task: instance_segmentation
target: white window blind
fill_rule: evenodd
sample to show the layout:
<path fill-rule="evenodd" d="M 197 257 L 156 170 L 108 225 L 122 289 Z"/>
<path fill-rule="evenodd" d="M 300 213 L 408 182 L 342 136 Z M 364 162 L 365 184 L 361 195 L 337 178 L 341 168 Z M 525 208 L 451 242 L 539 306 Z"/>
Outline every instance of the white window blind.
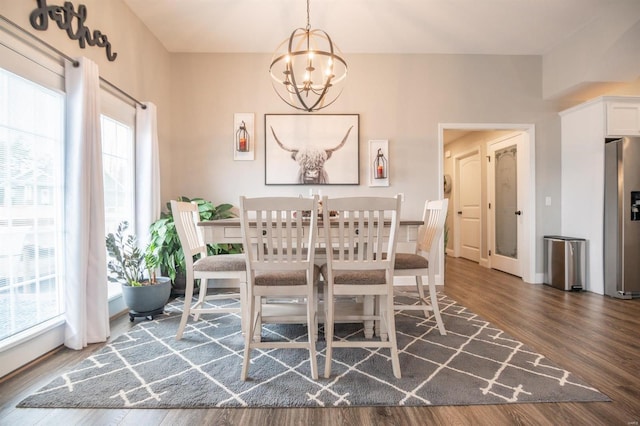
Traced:
<path fill-rule="evenodd" d="M 0 68 L 0 242 L 0 341 L 63 314 L 61 255 L 62 257 L 62 225 L 63 181 L 62 177 L 64 122 L 64 95 Z"/>

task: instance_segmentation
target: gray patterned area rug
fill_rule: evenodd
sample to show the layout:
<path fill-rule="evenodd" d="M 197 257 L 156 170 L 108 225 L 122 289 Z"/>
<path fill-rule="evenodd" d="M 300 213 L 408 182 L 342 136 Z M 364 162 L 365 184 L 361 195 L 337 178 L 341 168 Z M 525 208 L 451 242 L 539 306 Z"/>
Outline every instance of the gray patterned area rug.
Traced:
<path fill-rule="evenodd" d="M 181 304 L 179 300 L 167 306 L 166 313 L 150 321 L 142 321 L 130 330 L 20 403 L 19 407 L 82 408 L 157 408 L 394 406 L 458 405 L 580 401 L 609 401 L 608 397 L 567 371 L 485 321 L 444 294 L 440 294 L 440 305 L 448 335 L 440 336 L 433 320 L 420 317 L 420 311 L 402 312 L 396 314 L 402 378 L 393 377 L 388 349 L 335 349 L 331 378 L 310 379 L 307 350 L 254 350 L 250 371 L 251 381 L 240 381 L 243 344 L 238 317 L 234 315 L 204 315 L 204 319 L 196 323 L 190 321 L 181 342 L 174 339 L 179 320 Z M 299 325 L 271 325 L 262 338 L 306 339 L 306 328 Z M 343 335 L 361 333 L 359 325 L 340 324 L 335 330 Z M 318 343 L 318 365 L 321 377 L 324 364 L 324 340 L 321 333 Z"/>

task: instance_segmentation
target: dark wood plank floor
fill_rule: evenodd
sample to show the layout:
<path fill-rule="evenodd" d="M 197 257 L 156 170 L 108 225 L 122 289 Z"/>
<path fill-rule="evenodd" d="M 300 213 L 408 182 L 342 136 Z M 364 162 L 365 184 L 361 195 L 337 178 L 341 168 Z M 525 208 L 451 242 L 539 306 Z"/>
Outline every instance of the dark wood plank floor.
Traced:
<path fill-rule="evenodd" d="M 447 258 L 445 293 L 481 316 L 577 375 L 609 396 L 614 402 L 521 404 L 476 406 L 328 408 L 308 409 L 210 409 L 168 410 L 18 409 L 14 406 L 22 399 L 103 345 L 95 345 L 80 352 L 61 349 L 0 383 L 0 425 L 60 424 L 115 425 L 153 425 L 234 424 L 261 425 L 273 424 L 320 425 L 410 425 L 414 424 L 463 425 L 560 425 L 638 425 L 640 421 L 640 299 L 620 300 L 585 292 L 565 292 L 543 285 L 529 285 L 510 275 L 486 269 L 466 260 Z M 130 328 L 128 317 L 122 316 L 112 322 L 112 339 Z"/>

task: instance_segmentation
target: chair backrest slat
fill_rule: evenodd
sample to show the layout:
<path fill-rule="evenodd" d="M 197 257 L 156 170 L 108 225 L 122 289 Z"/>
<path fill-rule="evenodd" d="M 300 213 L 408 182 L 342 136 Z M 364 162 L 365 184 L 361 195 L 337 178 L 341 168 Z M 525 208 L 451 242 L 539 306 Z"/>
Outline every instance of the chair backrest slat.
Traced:
<path fill-rule="evenodd" d="M 253 198 L 241 197 L 240 202 L 242 235 L 244 243 L 251 246 L 252 230 L 255 225 L 255 239 L 257 243 L 254 249 L 247 251 L 247 259 L 253 270 L 295 270 L 306 269 L 310 261 L 313 265 L 315 240 L 317 232 L 317 214 L 309 217 L 309 233 L 305 235 L 303 214 L 307 211 L 316 212 L 318 207 L 318 197 L 310 198 L 288 197 L 269 197 Z"/>
<path fill-rule="evenodd" d="M 437 252 L 437 245 L 443 232 L 448 209 L 448 199 L 441 199 L 443 200 L 426 201 L 423 216 L 423 220 L 424 224 L 419 227 L 418 232 L 418 238 L 416 246 L 416 253 L 420 253 L 427 255 Z"/>
<path fill-rule="evenodd" d="M 186 265 L 189 269 L 193 262 L 193 256 L 197 255 L 206 256 L 207 250 L 203 236 L 197 224 L 200 219 L 199 212 L 197 204 L 190 202 L 184 202 L 175 200 L 171 200 L 171 209 L 179 239 L 185 256 Z"/>
<path fill-rule="evenodd" d="M 356 197 L 334 198 L 324 197 L 322 203 L 324 217 L 328 217 L 330 211 L 338 211 L 338 217 L 324 222 L 323 228 L 325 244 L 333 250 L 327 250 L 327 263 L 329 268 L 338 269 L 364 270 L 369 269 L 387 269 L 391 264 L 391 270 L 395 254 L 397 229 L 399 225 L 400 209 L 400 197 Z"/>

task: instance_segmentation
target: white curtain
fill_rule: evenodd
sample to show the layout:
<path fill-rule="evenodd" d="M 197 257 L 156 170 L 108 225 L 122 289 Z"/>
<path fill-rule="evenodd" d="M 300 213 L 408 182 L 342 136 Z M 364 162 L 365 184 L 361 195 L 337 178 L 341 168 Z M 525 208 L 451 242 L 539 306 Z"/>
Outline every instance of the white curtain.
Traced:
<path fill-rule="evenodd" d="M 136 114 L 136 223 L 136 233 L 138 237 L 139 246 L 144 249 L 149 241 L 149 226 L 159 218 L 161 212 L 160 171 L 159 154 L 157 130 L 157 112 L 156 107 L 152 102 L 147 102 L 144 109 L 138 104 Z"/>
<path fill-rule="evenodd" d="M 110 335 L 108 306 L 103 177 L 100 121 L 99 72 L 96 64 L 85 58 L 79 58 L 79 68 L 67 62 L 65 76 L 67 99 L 67 136 L 65 152 L 65 207 L 64 211 L 65 229 L 65 303 L 66 313 L 65 346 L 74 349 L 81 349 L 92 343 L 105 341 Z"/>

